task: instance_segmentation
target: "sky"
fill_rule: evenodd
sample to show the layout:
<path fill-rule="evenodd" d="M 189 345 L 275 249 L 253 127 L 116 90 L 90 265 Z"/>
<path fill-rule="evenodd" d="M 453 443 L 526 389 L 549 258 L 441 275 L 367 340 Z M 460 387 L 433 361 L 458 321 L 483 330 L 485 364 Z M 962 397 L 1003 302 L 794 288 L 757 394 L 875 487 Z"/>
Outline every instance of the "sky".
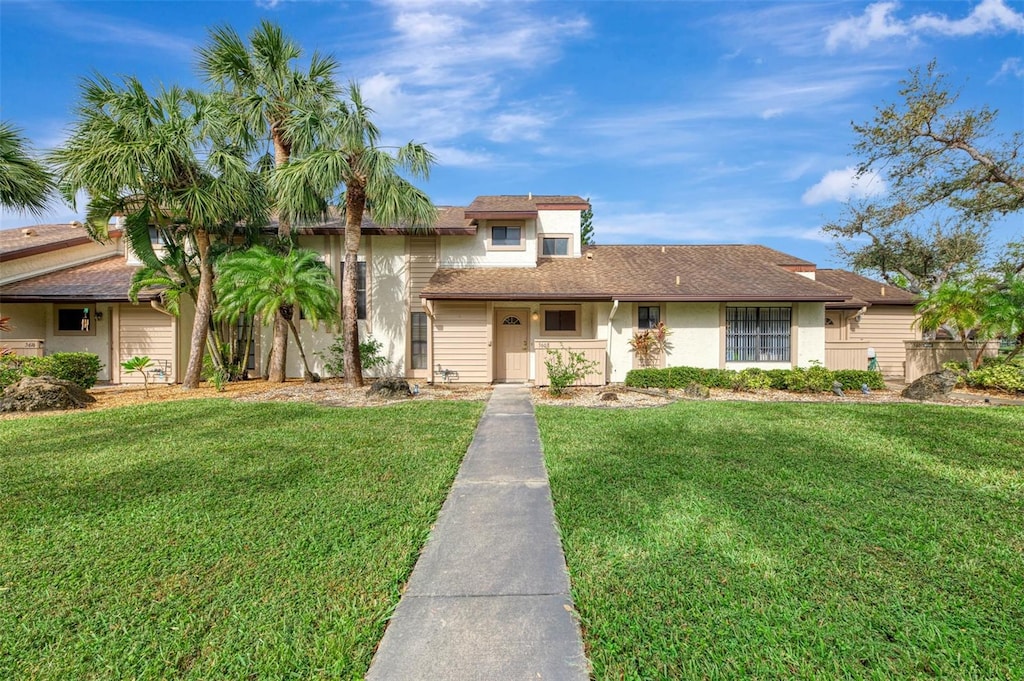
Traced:
<path fill-rule="evenodd" d="M 251 0 L 193 2 L 0 2 L 0 118 L 20 128 L 39 152 L 60 145 L 73 118 L 81 79 L 96 73 L 113 78 L 135 75 L 148 86 L 200 86 L 195 53 L 213 26 L 228 25 L 244 36 L 264 18 L 277 23 L 307 51 L 331 54 L 341 63 L 341 78 L 358 82 L 387 143 L 422 142 L 439 158 L 429 180 L 419 184 L 438 205 L 467 205 L 478 194 L 569 194 L 591 199 L 597 243 L 759 243 L 828 267 L 844 266 L 820 226 L 840 216 L 845 202 L 887 192 L 884 175 L 855 182 L 852 123 L 870 122 L 876 107 L 897 100 L 900 81 L 933 59 L 960 93 L 960 107 L 988 106 L 999 111 L 997 134 L 1007 136 L 1024 128 L 1024 2 L 1004 0 L 924 2 L 497 2 L 417 0 L 358 2 Z M 2 211 L 0 228 L 81 219 L 85 211 L 58 204 L 43 218 Z M 1024 238 L 1024 214 L 997 223 L 996 241 Z"/>

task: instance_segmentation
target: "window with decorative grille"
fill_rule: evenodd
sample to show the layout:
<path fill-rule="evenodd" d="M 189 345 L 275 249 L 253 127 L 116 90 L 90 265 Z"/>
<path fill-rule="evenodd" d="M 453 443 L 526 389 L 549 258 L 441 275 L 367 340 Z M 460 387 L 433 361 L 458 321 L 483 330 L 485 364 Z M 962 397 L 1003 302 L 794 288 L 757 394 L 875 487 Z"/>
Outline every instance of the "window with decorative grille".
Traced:
<path fill-rule="evenodd" d="M 790 361 L 791 335 L 791 307 L 727 307 L 726 360 L 732 362 L 744 361 L 757 362 L 777 362 Z"/>

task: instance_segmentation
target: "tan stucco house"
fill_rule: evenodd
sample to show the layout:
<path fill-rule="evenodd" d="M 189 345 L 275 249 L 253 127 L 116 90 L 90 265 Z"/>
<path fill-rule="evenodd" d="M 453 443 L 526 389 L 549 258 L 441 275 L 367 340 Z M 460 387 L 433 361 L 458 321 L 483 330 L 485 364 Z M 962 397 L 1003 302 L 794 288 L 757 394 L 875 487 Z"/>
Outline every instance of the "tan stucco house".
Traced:
<path fill-rule="evenodd" d="M 581 246 L 579 230 L 586 201 L 576 196 L 481 196 L 465 207 L 440 207 L 438 225 L 428 233 L 365 223 L 360 251 L 359 310 L 361 333 L 381 341 L 392 372 L 418 381 L 453 380 L 465 383 L 546 382 L 544 362 L 548 348 L 578 349 L 598 364 L 588 383 L 621 382 L 637 362 L 628 343 L 635 333 L 663 322 L 672 331 L 661 364 L 727 368 L 808 366 L 816 361 L 827 365 L 828 316 L 834 311 L 859 310 L 865 302 L 831 280 L 822 282 L 815 264 L 760 245 Z M 119 239 L 108 245 L 92 244 L 78 227 L 40 226 L 32 237 L 8 229 L 0 239 L 0 311 L 12 317 L 16 328 L 6 338 L 40 338 L 47 351 L 85 350 L 99 354 L 107 367 L 101 380 L 130 381 L 116 370 L 119 362 L 142 353 L 159 359 L 168 381 L 180 380 L 188 349 L 189 313 L 178 319 L 161 312 L 158 293 L 148 293 L 138 305 L 127 302 L 126 290 L 134 266 Z M 344 227 L 339 221 L 298 227 L 300 245 L 320 252 L 340 284 Z M 332 344 L 334 329 L 312 329 L 303 321 L 301 333 L 311 359 Z M 91 315 L 89 331 L 74 330 L 68 309 Z M 269 328 L 258 336 L 254 362 L 263 360 L 271 338 Z M 297 353 L 289 352 L 288 374 L 302 376 Z"/>

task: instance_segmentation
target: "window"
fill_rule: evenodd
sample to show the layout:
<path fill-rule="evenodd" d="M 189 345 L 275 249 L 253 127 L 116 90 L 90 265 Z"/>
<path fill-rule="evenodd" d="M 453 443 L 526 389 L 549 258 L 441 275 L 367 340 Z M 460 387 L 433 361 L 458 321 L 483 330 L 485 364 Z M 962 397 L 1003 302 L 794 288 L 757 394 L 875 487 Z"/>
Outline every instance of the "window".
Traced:
<path fill-rule="evenodd" d="M 521 244 L 521 227 L 499 226 L 491 227 L 492 246 L 501 247 L 519 247 Z"/>
<path fill-rule="evenodd" d="M 642 330 L 647 329 L 653 329 L 657 328 L 660 321 L 660 306 L 638 306 L 638 329 Z"/>
<path fill-rule="evenodd" d="M 580 334 L 580 311 L 578 307 L 557 307 L 544 310 L 544 333 L 552 334 L 558 336 L 576 336 Z"/>
<path fill-rule="evenodd" d="M 428 339 L 427 315 L 423 312 L 413 312 L 411 315 L 411 369 L 415 370 L 428 369 L 427 347 Z"/>
<path fill-rule="evenodd" d="M 791 333 L 791 307 L 728 307 L 727 311 L 726 324 L 726 361 L 779 362 L 790 360 Z"/>
<path fill-rule="evenodd" d="M 544 237 L 542 240 L 542 255 L 547 256 L 565 256 L 569 255 L 569 238 L 565 237 Z"/>
<path fill-rule="evenodd" d="M 95 335 L 95 310 L 88 306 L 64 306 L 55 308 L 55 320 L 56 326 L 55 333 L 59 335 Z"/>
<path fill-rule="evenodd" d="M 366 290 L 366 261 L 359 261 L 358 265 L 356 289 L 357 297 L 356 305 L 357 309 L 357 319 L 362 320 L 366 320 L 366 303 L 367 299 Z M 341 264 L 341 271 L 342 281 L 344 278 L 344 263 Z"/>

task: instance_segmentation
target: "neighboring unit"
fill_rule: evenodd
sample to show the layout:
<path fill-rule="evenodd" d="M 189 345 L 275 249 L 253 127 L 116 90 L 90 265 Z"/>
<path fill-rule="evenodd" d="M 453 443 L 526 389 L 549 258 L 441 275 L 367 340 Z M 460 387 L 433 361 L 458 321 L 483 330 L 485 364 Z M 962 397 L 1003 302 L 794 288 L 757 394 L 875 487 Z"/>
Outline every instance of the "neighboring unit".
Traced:
<path fill-rule="evenodd" d="M 139 303 L 130 303 L 127 294 L 133 274 L 137 269 L 126 252 L 119 229 L 111 229 L 108 243 L 96 243 L 79 223 L 42 225 L 0 231 L 0 311 L 11 318 L 12 331 L 0 334 L 0 343 L 22 354 L 69 352 L 88 352 L 98 355 L 102 365 L 98 380 L 119 383 L 142 382 L 140 375 L 122 374 L 119 363 L 137 355 L 148 355 L 153 361 L 152 381 L 175 382 L 188 348 L 187 323 L 161 310 L 158 291 L 141 292 Z"/>
<path fill-rule="evenodd" d="M 904 378 L 905 374 L 906 351 L 904 341 L 921 340 L 921 330 L 915 326 L 917 303 L 921 300 L 918 296 L 848 271 L 836 269 L 818 269 L 816 278 L 819 282 L 852 295 L 850 300 L 826 305 L 826 366 L 831 369 L 866 369 L 868 362 L 868 348 L 873 348 L 880 371 L 887 376 Z"/>

